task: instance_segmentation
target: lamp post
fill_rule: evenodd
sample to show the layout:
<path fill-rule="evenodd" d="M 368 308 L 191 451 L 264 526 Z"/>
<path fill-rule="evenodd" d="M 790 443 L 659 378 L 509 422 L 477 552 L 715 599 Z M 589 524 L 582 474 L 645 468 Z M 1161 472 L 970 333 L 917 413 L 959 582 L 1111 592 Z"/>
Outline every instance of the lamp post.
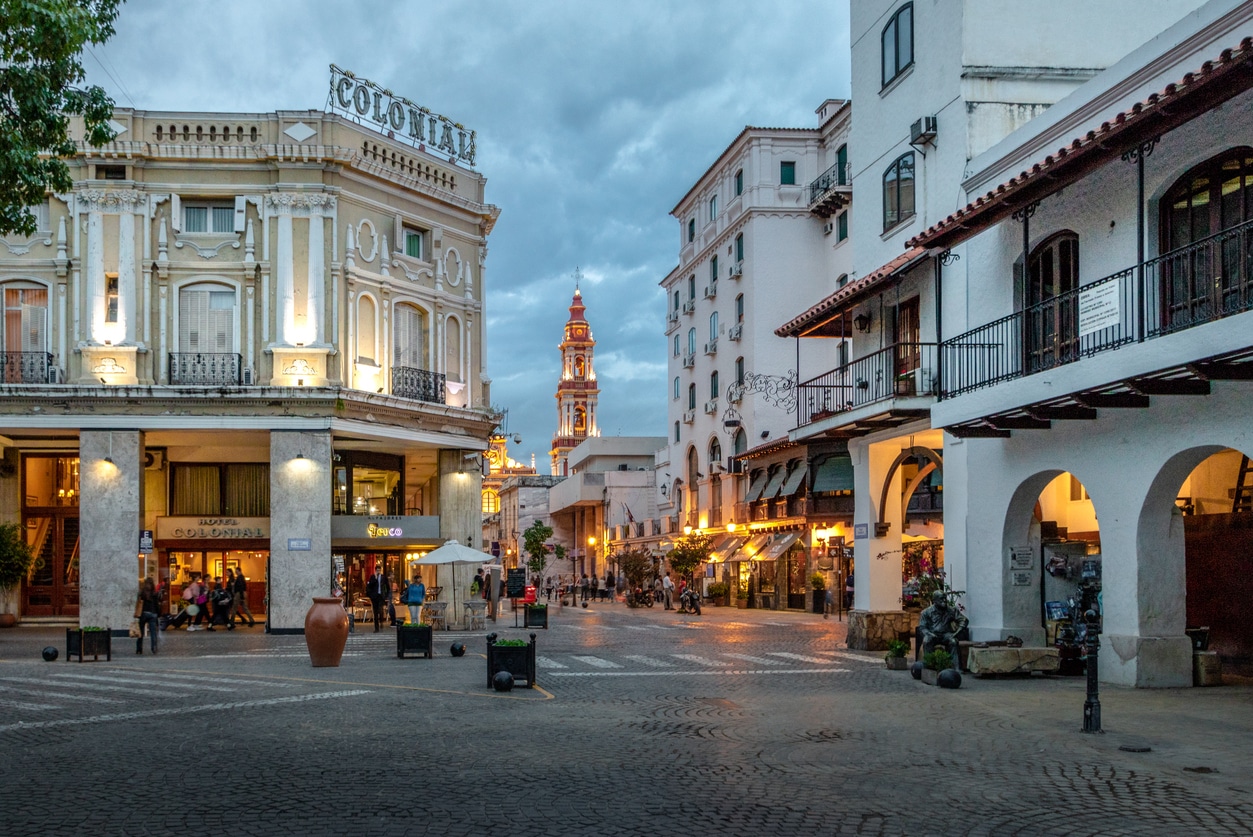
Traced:
<path fill-rule="evenodd" d="M 588 556 L 590 560 L 590 575 L 596 575 L 597 570 L 596 563 L 596 555 L 595 548 L 597 541 L 596 536 L 588 536 Z"/>

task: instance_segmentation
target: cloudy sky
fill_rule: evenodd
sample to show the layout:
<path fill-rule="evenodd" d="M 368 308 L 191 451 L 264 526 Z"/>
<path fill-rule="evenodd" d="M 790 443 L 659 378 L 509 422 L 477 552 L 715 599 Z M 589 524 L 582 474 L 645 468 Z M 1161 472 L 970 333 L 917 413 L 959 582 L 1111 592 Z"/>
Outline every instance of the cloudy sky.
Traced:
<path fill-rule="evenodd" d="M 509 409 L 509 431 L 523 436 L 510 454 L 547 472 L 549 446 L 556 422 L 557 349 L 578 266 L 595 339 L 603 435 L 666 435 L 665 299 L 657 284 L 677 263 L 680 231 L 668 212 L 744 126 L 816 126 L 815 108 L 826 98 L 849 96 L 847 0 L 592 0 L 331 2 L 327 0 L 216 0 L 212 4 L 130 0 L 122 8 L 114 39 L 84 56 L 90 81 L 106 88 L 120 107 L 255 112 L 324 107 L 333 62 L 478 131 L 478 170 L 488 177 L 487 198 L 503 210 L 489 243 L 486 287 L 488 366 L 494 404 Z"/>

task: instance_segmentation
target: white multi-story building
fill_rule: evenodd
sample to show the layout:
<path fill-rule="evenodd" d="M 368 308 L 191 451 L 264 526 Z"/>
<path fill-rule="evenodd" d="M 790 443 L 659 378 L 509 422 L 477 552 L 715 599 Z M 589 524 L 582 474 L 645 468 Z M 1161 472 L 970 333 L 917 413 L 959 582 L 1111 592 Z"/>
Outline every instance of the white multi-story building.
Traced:
<path fill-rule="evenodd" d="M 35 237 L 0 239 L 0 286 L 5 302 L 0 410 L 5 466 L 0 472 L 0 514 L 21 524 L 40 560 L 19 592 L 24 617 L 64 618 L 124 630 L 130 619 L 138 576 L 151 575 L 177 595 L 194 573 L 218 577 L 231 567 L 250 577 L 254 611 L 268 599 L 268 625 L 299 632 L 312 595 L 328 595 L 336 582 L 351 596 L 374 566 L 407 575 L 406 560 L 450 538 L 471 542 L 481 530 L 480 476 L 466 462 L 485 449 L 495 422 L 483 373 L 483 292 L 487 238 L 499 211 L 484 201 L 485 178 L 471 169 L 474 138 L 452 122 L 395 99 L 389 122 L 412 120 L 412 131 L 441 130 L 441 137 L 405 143 L 334 114 L 310 111 L 249 114 L 116 111 L 117 140 L 99 149 L 80 142 L 71 166 L 75 188 L 36 207 L 40 230 Z M 368 82 L 340 74 L 337 97 L 370 104 Z"/>
<path fill-rule="evenodd" d="M 962 183 L 970 160 L 1034 118 L 1183 14 L 1189 5 L 1161 0 L 1096 4 L 1069 0 L 1045 8 L 1033 3 L 977 0 L 938 4 L 878 0 L 853 4 L 851 12 L 852 88 L 856 111 L 850 139 L 853 190 L 859 197 L 848 227 L 857 250 L 849 283 L 777 328 L 779 336 L 834 338 L 852 343 L 847 356 L 801 380 L 795 440 L 846 439 L 856 475 L 854 539 L 856 590 L 848 643 L 854 647 L 880 648 L 911 626 L 911 614 L 902 612 L 903 582 L 929 562 L 943 563 L 947 530 L 942 521 L 945 438 L 929 418 L 937 393 L 945 388 L 940 340 L 965 328 L 970 309 L 986 301 L 950 292 L 974 266 L 961 254 L 911 240 L 964 204 Z M 950 563 L 950 582 L 959 587 L 970 582 Z"/>

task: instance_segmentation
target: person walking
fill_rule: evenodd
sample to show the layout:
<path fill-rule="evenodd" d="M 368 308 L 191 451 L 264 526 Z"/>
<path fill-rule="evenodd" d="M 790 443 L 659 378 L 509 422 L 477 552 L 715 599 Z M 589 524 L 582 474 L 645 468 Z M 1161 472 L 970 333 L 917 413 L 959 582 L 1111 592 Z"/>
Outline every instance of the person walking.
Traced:
<path fill-rule="evenodd" d="M 597 601 L 600 596 L 600 580 L 599 575 L 594 575 L 590 580 L 590 595 L 592 601 Z"/>
<path fill-rule="evenodd" d="M 579 584 L 582 603 L 588 601 L 590 587 L 590 583 L 588 575 L 584 573 L 581 578 Z"/>
<path fill-rule="evenodd" d="M 239 616 L 241 625 L 246 614 L 249 627 L 255 626 L 255 620 L 247 603 L 247 582 L 242 569 L 236 571 L 233 589 L 234 605 L 234 613 Z"/>
<path fill-rule="evenodd" d="M 136 654 L 142 655 L 144 633 L 146 627 L 150 636 L 151 652 L 155 655 L 158 651 L 159 617 L 161 597 L 154 584 L 153 579 L 149 577 L 144 579 L 138 594 L 136 606 L 139 622 L 139 635 L 137 639 Z"/>
<path fill-rule="evenodd" d="M 234 585 L 234 570 L 228 567 L 223 583 L 223 589 L 230 599 L 230 603 L 227 612 L 226 621 L 232 630 L 234 626 L 236 613 L 235 608 Z"/>
<path fill-rule="evenodd" d="M 426 588 L 419 575 L 415 576 L 412 582 L 407 585 L 405 602 L 408 608 L 410 624 L 417 625 L 420 621 L 420 615 L 426 594 Z"/>
<path fill-rule="evenodd" d="M 379 564 L 367 583 L 367 595 L 371 603 L 374 626 L 374 632 L 381 632 L 384 615 L 384 607 L 390 596 L 388 583 Z"/>
<path fill-rule="evenodd" d="M 204 622 L 208 616 L 208 590 L 200 574 L 195 574 L 188 588 L 192 593 L 189 601 L 197 607 L 192 623 L 186 628 L 190 632 L 204 629 Z"/>
<path fill-rule="evenodd" d="M 668 571 L 662 580 L 662 587 L 664 599 L 665 610 L 669 610 L 673 609 L 673 598 L 675 586 L 673 581 Z"/>

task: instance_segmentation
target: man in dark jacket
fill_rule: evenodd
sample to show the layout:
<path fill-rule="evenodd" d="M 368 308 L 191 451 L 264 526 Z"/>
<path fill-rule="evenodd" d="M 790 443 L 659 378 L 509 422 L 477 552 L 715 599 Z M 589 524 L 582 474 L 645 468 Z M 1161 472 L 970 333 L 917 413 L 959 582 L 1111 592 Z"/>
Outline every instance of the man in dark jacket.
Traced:
<path fill-rule="evenodd" d="M 370 577 L 367 583 L 367 595 L 371 602 L 374 627 L 374 632 L 380 632 L 384 618 L 385 606 L 390 598 L 390 586 L 380 565 Z"/>
<path fill-rule="evenodd" d="M 233 589 L 234 601 L 234 612 L 239 618 L 242 625 L 246 615 L 249 626 L 255 626 L 255 620 L 247 604 L 247 582 L 242 569 L 236 571 Z"/>

